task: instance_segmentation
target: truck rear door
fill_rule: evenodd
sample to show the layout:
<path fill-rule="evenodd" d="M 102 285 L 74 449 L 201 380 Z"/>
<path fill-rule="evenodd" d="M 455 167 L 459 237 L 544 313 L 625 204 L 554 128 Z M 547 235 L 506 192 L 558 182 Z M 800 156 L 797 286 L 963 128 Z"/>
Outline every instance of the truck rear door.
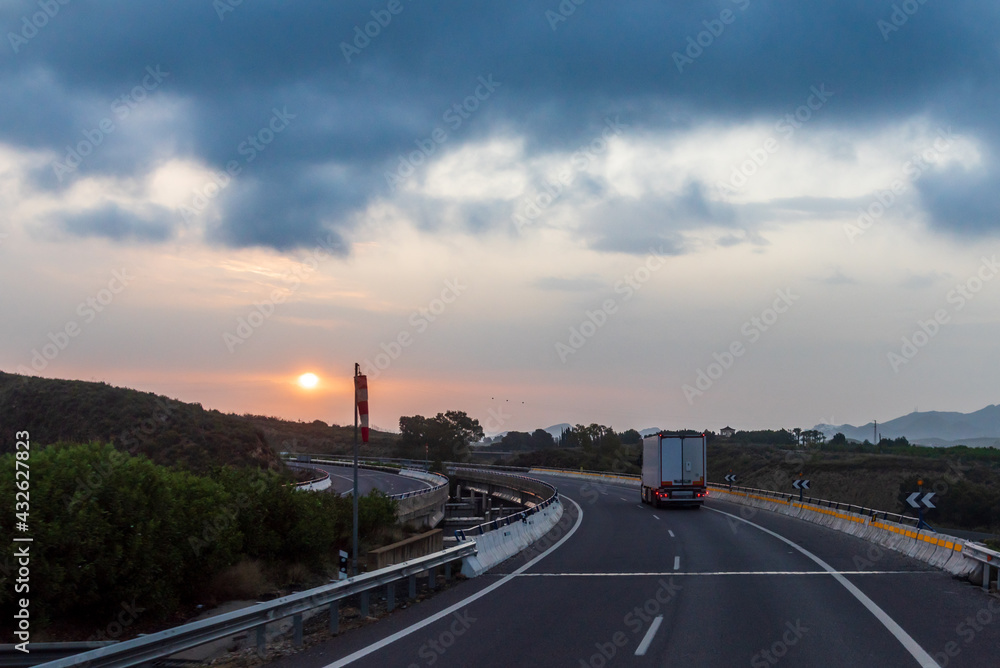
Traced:
<path fill-rule="evenodd" d="M 667 486 L 683 484 L 684 474 L 684 464 L 682 454 L 683 450 L 682 445 L 682 438 L 671 436 L 666 436 L 661 438 L 661 472 L 663 485 Z"/>
<path fill-rule="evenodd" d="M 688 485 L 697 483 L 700 484 L 704 483 L 704 475 L 705 467 L 704 454 L 705 456 L 703 437 L 699 435 L 682 439 L 683 463 L 683 472 L 684 484 Z"/>

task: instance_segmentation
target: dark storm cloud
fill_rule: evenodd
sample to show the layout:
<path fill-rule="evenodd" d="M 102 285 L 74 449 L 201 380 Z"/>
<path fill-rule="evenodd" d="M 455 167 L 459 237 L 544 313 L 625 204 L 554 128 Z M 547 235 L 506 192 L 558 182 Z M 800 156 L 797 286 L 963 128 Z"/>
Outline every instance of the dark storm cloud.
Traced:
<path fill-rule="evenodd" d="M 574 149 L 599 133 L 606 117 L 617 115 L 634 127 L 669 133 L 706 121 L 774 120 L 802 103 L 813 85 L 825 84 L 837 96 L 816 122 L 842 128 L 882 126 L 921 112 L 988 142 L 996 142 L 995 36 L 1000 7 L 982 0 L 909 2 L 720 0 L 713 2 L 586 2 L 564 17 L 557 1 L 441 4 L 409 0 L 372 2 L 244 3 L 234 6 L 201 0 L 189 2 L 67 4 L 32 32 L 27 25 L 40 10 L 37 2 L 7 2 L 0 10 L 7 48 L 0 60 L 0 142 L 59 153 L 100 117 L 101 110 L 142 83 L 147 67 L 161 66 L 171 77 L 155 94 L 178 104 L 178 111 L 144 140 L 109 148 L 84 166 L 92 172 L 129 176 L 148 170 L 165 151 L 222 169 L 229 160 L 244 161 L 238 146 L 264 128 L 273 109 L 288 109 L 297 119 L 246 168 L 247 178 L 218 197 L 224 218 L 214 233 L 226 243 L 284 248 L 309 244 L 321 230 L 349 231 L 351 216 L 374 198 L 392 195 L 382 173 L 444 123 L 444 114 L 476 92 L 478 77 L 493 75 L 502 86 L 452 130 L 441 153 L 496 132 L 524 137 L 528 152 Z M 978 233 L 996 230 L 994 193 L 1000 192 L 996 169 L 971 184 L 956 181 L 974 201 L 956 195 L 949 175 L 925 179 L 920 190 L 936 225 Z M 619 250 L 663 238 L 649 225 L 623 231 L 610 219 L 594 238 L 595 247 Z M 678 202 L 694 225 L 706 219 L 696 201 Z M 316 174 L 332 164 L 339 175 L 326 185 Z M 491 224 L 480 214 L 473 228 Z"/>
<path fill-rule="evenodd" d="M 140 213 L 126 211 L 116 205 L 112 204 L 96 209 L 70 215 L 58 221 L 58 227 L 73 236 L 86 237 L 104 237 L 118 241 L 158 242 L 167 240 L 173 236 L 174 218 L 173 213 L 163 208 L 153 206 Z"/>
<path fill-rule="evenodd" d="M 941 173 L 931 173 L 918 182 L 917 187 L 927 212 L 940 226 L 963 236 L 975 236 L 1000 229 L 1000 180 L 995 170 L 985 174 L 970 174 L 962 168 L 954 168 Z"/>

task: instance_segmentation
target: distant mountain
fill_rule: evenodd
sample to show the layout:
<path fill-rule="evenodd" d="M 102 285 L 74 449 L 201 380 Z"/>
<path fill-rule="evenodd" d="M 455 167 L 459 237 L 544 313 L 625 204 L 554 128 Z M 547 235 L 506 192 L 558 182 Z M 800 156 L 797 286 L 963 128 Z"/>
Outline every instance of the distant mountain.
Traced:
<path fill-rule="evenodd" d="M 882 438 L 897 438 L 904 435 L 911 443 L 943 446 L 961 443 L 971 446 L 990 446 L 1000 439 L 1000 405 L 991 405 L 973 413 L 944 412 L 936 411 L 916 412 L 878 424 L 877 429 Z M 874 440 L 874 424 L 870 422 L 864 426 L 819 424 L 814 428 L 824 433 L 828 438 L 839 432 L 854 440 Z"/>
<path fill-rule="evenodd" d="M 658 427 L 656 428 L 648 428 L 639 430 L 640 435 L 644 437 L 649 435 L 656 434 L 664 430 Z"/>
<path fill-rule="evenodd" d="M 568 423 L 561 423 L 542 429 L 547 432 L 557 441 L 558 441 L 563 431 L 573 426 Z M 500 440 L 510 432 L 508 430 L 494 434 L 487 434 L 488 437 L 492 437 L 494 443 Z M 535 429 L 527 430 L 527 433 L 533 433 Z"/>
<path fill-rule="evenodd" d="M 544 431 L 548 432 L 557 441 L 558 441 L 563 431 L 572 427 L 569 423 L 562 423 L 553 425 L 544 429 Z"/>

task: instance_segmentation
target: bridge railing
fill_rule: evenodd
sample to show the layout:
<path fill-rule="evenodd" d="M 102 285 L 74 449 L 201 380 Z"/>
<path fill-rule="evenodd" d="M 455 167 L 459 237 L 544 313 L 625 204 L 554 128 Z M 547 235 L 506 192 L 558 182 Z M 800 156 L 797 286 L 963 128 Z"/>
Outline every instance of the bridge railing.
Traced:
<path fill-rule="evenodd" d="M 287 466 L 295 469 L 312 471 L 319 475 L 309 480 L 294 484 L 297 489 L 304 490 L 320 491 L 329 488 L 332 484 L 329 473 L 302 463 L 294 462 L 286 462 Z"/>
<path fill-rule="evenodd" d="M 399 475 L 416 478 L 424 481 L 434 483 L 432 487 L 395 494 L 390 496 L 390 498 L 400 500 L 431 493 L 449 485 L 449 479 L 445 476 L 438 474 L 406 469 L 399 471 Z"/>
<path fill-rule="evenodd" d="M 470 536 L 481 535 L 517 522 L 527 522 L 528 517 L 542 511 L 559 500 L 557 488 L 536 478 L 488 469 L 456 466 L 451 469 L 455 478 L 461 478 L 462 474 L 478 476 L 485 478 L 487 482 L 502 484 L 506 482 L 520 482 L 523 486 L 532 488 L 518 491 L 527 491 L 531 494 L 543 500 L 525 510 L 512 513 L 506 516 L 465 529 L 455 530 L 455 536 L 460 542 L 466 540 Z M 492 475 L 496 479 L 489 479 Z"/>
<path fill-rule="evenodd" d="M 392 499 L 401 500 L 434 492 L 449 484 L 447 477 L 436 474 L 402 468 L 381 466 L 365 462 L 358 464 L 360 468 L 416 478 L 431 482 L 433 481 L 424 476 L 433 476 L 436 484 L 431 487 L 389 495 Z M 353 461 L 344 459 L 327 457 L 320 455 L 309 455 L 294 453 L 282 453 L 288 466 L 298 468 L 312 468 L 309 464 L 319 464 L 337 466 L 353 467 Z"/>
<path fill-rule="evenodd" d="M 394 603 L 395 585 L 399 580 L 410 578 L 410 597 L 416 597 L 416 575 L 425 572 L 434 573 L 438 567 L 445 567 L 447 579 L 451 574 L 451 565 L 454 561 L 476 555 L 476 542 L 470 541 L 430 555 L 327 585 L 177 627 L 41 664 L 39 668 L 64 668 L 77 666 L 95 668 L 116 668 L 134 666 L 165 658 L 200 645 L 256 629 L 258 654 L 263 654 L 266 643 L 266 625 L 293 617 L 295 645 L 302 646 L 302 614 L 325 606 L 330 611 L 330 631 L 336 633 L 339 628 L 339 601 L 360 594 L 362 614 L 367 614 L 368 596 L 376 588 L 387 587 L 387 600 Z"/>

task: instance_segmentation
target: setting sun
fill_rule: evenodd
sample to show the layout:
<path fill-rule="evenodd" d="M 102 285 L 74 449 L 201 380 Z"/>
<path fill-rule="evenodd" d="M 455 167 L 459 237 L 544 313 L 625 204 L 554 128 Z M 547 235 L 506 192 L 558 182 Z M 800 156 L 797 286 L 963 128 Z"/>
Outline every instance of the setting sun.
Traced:
<path fill-rule="evenodd" d="M 306 389 L 311 389 L 316 387 L 319 381 L 319 379 L 317 375 L 313 373 L 306 373 L 299 376 L 298 381 L 300 386 Z"/>

